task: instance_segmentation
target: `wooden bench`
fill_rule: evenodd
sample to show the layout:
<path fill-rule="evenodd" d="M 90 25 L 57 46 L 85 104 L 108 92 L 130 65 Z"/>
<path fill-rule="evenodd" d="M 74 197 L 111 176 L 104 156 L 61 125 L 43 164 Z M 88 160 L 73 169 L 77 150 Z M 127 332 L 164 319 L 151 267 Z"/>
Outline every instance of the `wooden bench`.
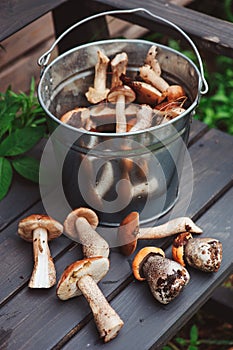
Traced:
<path fill-rule="evenodd" d="M 33 258 L 31 245 L 21 240 L 17 234 L 18 221 L 31 213 L 39 213 L 44 212 L 38 187 L 16 175 L 10 191 L 6 198 L 0 202 L 0 244 L 1 264 L 0 268 L 1 284 L 0 294 L 1 318 L 0 349 L 9 349 L 94 349 L 159 349 L 183 326 L 212 295 L 233 270 L 232 252 L 233 242 L 232 228 L 233 224 L 232 210 L 233 188 L 233 166 L 232 157 L 233 137 L 214 129 L 210 130 L 204 124 L 193 120 L 189 141 L 189 148 L 194 174 L 194 185 L 192 197 L 187 213 L 204 231 L 203 235 L 219 238 L 223 244 L 223 260 L 218 273 L 206 274 L 190 268 L 191 281 L 179 297 L 168 305 L 164 306 L 154 300 L 146 284 L 136 281 L 133 277 L 131 269 L 132 258 L 124 258 L 115 247 L 110 253 L 111 269 L 100 284 L 102 290 L 125 324 L 117 338 L 104 346 L 99 337 L 89 307 L 83 298 L 62 302 L 56 296 L 54 287 L 48 290 L 31 290 L 27 287 L 31 272 Z M 49 11 L 53 11 L 55 26 L 57 35 L 75 21 L 91 14 L 111 9 L 140 7 L 140 1 L 101 1 L 87 0 L 79 10 L 75 1 L 44 1 L 18 1 L 1 2 L 0 9 L 2 17 L 0 25 L 0 40 L 4 39 Z M 216 54 L 220 53 L 231 56 L 233 51 L 232 24 L 180 7 L 161 1 L 151 1 L 146 2 L 145 7 L 154 13 L 168 19 L 177 24 L 193 37 L 201 48 L 207 49 Z M 82 257 L 80 246 L 63 236 L 50 244 L 59 278 L 67 265 Z M 135 14 L 123 18 L 144 26 L 153 31 L 162 31 L 171 34 L 169 29 L 142 14 Z M 60 51 L 64 51 L 75 43 L 81 43 L 74 32 L 66 41 L 59 46 Z M 186 198 L 185 190 L 191 180 L 184 173 L 178 207 Z M 171 239 L 155 243 L 165 249 L 167 257 L 171 256 Z M 90 40 L 94 28 L 87 26 L 81 36 L 83 41 Z M 169 213 L 159 220 L 158 224 L 165 222 L 169 217 Z M 138 249 L 145 246 L 155 242 L 140 242 Z"/>

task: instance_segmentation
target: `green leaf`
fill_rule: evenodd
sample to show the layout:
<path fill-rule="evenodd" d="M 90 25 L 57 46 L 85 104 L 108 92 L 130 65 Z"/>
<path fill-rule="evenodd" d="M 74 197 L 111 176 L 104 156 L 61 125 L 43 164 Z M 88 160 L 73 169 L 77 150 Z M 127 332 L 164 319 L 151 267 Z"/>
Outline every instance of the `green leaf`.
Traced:
<path fill-rule="evenodd" d="M 27 127 L 20 129 L 18 129 L 11 133 L 9 136 L 4 139 L 0 145 L 0 156 L 14 156 L 19 155 L 27 151 L 33 147 L 43 136 L 45 132 L 45 127 L 43 126 L 39 126 L 37 127 Z"/>
<path fill-rule="evenodd" d="M 194 344 L 195 345 L 198 339 L 198 329 L 196 325 L 195 324 L 191 327 L 190 334 L 190 340 L 191 344 Z"/>
<path fill-rule="evenodd" d="M 31 157 L 25 156 L 23 157 L 21 157 L 12 161 L 12 164 L 14 168 L 19 174 L 25 178 L 34 182 L 37 183 L 39 182 L 39 161 L 36 159 Z"/>
<path fill-rule="evenodd" d="M 0 200 L 2 200 L 6 195 L 10 187 L 12 180 L 13 173 L 12 168 L 10 163 L 6 158 L 0 157 Z"/>
<path fill-rule="evenodd" d="M 198 347 L 194 345 L 189 345 L 188 350 L 198 350 Z"/>
<path fill-rule="evenodd" d="M 182 345 L 186 345 L 187 343 L 188 342 L 184 339 L 180 337 L 176 337 L 175 340 L 178 344 Z"/>

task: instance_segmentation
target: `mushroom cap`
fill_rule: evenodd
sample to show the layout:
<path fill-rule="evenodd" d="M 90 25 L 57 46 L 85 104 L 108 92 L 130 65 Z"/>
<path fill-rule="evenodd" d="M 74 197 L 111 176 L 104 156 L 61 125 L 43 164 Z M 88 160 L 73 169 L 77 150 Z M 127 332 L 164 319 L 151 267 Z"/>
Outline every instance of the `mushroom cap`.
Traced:
<path fill-rule="evenodd" d="M 202 271 L 207 272 L 217 272 L 220 267 L 222 259 L 222 243 L 218 239 L 206 237 L 196 238 L 189 240 L 185 246 L 185 257 L 189 265 Z"/>
<path fill-rule="evenodd" d="M 186 97 L 186 94 L 182 86 L 178 85 L 170 85 L 164 92 L 165 96 L 167 97 L 168 101 L 173 101 L 178 99 L 182 97 Z"/>
<path fill-rule="evenodd" d="M 165 257 L 165 255 L 164 251 L 160 248 L 158 248 L 153 246 L 150 246 L 142 248 L 137 254 L 136 254 L 132 263 L 132 268 L 134 276 L 137 280 L 141 281 L 145 280 L 145 277 L 142 276 L 142 272 L 141 269 L 143 265 L 143 264 L 149 256 L 154 255 L 158 255 L 162 257 Z"/>
<path fill-rule="evenodd" d="M 136 98 L 135 92 L 128 86 L 127 85 L 123 85 L 121 86 L 117 86 L 111 89 L 107 97 L 107 98 L 109 102 L 114 103 L 116 102 L 119 96 L 125 96 L 125 103 L 129 103 L 133 102 Z"/>
<path fill-rule="evenodd" d="M 81 207 L 74 210 L 69 214 L 68 215 L 64 222 L 64 228 L 67 234 L 68 234 L 72 237 L 77 238 L 76 230 L 75 225 L 76 220 L 81 217 L 85 218 L 94 230 L 95 230 L 98 225 L 99 222 L 98 217 L 94 211 L 88 208 L 84 207 Z"/>
<path fill-rule="evenodd" d="M 62 122 L 70 125 L 77 128 L 85 127 L 85 122 L 89 117 L 90 119 L 90 112 L 88 108 L 84 107 L 77 107 L 73 109 L 68 111 L 64 114 L 62 115 L 60 119 Z"/>
<path fill-rule="evenodd" d="M 81 277 L 88 275 L 92 277 L 97 284 L 107 273 L 109 269 L 109 262 L 108 258 L 98 257 L 93 257 L 91 258 L 87 258 L 73 263 L 66 268 L 63 273 L 59 280 L 56 291 L 57 296 L 62 300 L 67 300 L 74 297 L 81 295 L 82 293 L 78 287 L 77 283 Z"/>
<path fill-rule="evenodd" d="M 129 214 L 122 220 L 118 229 L 118 241 L 120 246 L 120 250 L 122 254 L 128 256 L 132 254 L 135 250 L 137 245 L 137 237 L 139 229 L 139 213 L 137 212 L 132 212 Z"/>
<path fill-rule="evenodd" d="M 188 240 L 193 238 L 191 233 L 189 232 L 184 232 L 180 234 L 174 239 L 172 247 L 172 253 L 173 259 L 179 263 L 183 266 L 185 266 L 185 260 L 184 258 L 185 248 L 184 248 L 188 241 Z"/>
<path fill-rule="evenodd" d="M 33 240 L 33 231 L 38 228 L 42 228 L 47 230 L 48 234 L 48 240 L 51 240 L 60 236 L 63 232 L 63 225 L 61 224 L 57 221 L 47 215 L 33 214 L 21 220 L 20 221 L 18 227 L 18 233 L 20 237 L 27 241 L 32 242 Z"/>

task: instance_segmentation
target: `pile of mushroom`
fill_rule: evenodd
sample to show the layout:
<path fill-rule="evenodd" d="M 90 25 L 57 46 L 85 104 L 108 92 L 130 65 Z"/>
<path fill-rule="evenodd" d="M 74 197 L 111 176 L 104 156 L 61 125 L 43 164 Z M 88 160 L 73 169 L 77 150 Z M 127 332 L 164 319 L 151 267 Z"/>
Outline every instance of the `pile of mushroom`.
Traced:
<path fill-rule="evenodd" d="M 130 131 L 135 131 L 148 129 L 152 126 L 167 122 L 185 111 L 184 107 L 187 97 L 183 87 L 179 85 L 170 85 L 162 76 L 161 68 L 157 58 L 157 48 L 154 44 L 149 50 L 145 58 L 145 64 L 138 69 L 138 77 L 134 78 L 127 76 L 128 55 L 124 52 L 119 53 L 111 60 L 100 50 L 97 51 L 97 62 L 95 66 L 95 73 L 93 87 L 91 85 L 85 95 L 91 107 L 94 106 L 100 107 L 102 114 L 95 115 L 95 108 L 91 108 L 80 106 L 73 109 L 65 113 L 60 119 L 64 122 L 78 128 L 82 128 L 91 131 L 124 133 Z M 127 104 L 133 103 L 137 104 L 133 115 L 127 113 Z M 111 73 L 111 85 L 107 87 L 107 75 Z M 101 125 L 102 118 L 106 121 Z"/>
<path fill-rule="evenodd" d="M 155 299 L 163 304 L 168 304 L 179 295 L 190 279 L 189 273 L 185 266 L 186 262 L 190 266 L 206 272 L 217 272 L 222 262 L 222 244 L 218 239 L 202 237 L 193 238 L 191 233 L 201 234 L 202 230 L 188 217 L 179 217 L 159 226 L 143 228 L 139 227 L 139 214 L 133 211 L 122 220 L 117 231 L 118 242 L 121 252 L 128 257 L 135 252 L 138 239 L 149 240 L 163 238 L 177 234 L 172 246 L 172 254 L 173 260 L 166 258 L 163 249 L 153 246 L 145 247 L 139 250 L 133 258 L 132 269 L 135 279 L 142 281 L 147 280 L 151 292 Z M 64 222 L 64 229 L 71 239 L 79 242 L 82 246 L 84 258 L 69 265 L 64 271 L 57 284 L 56 292 L 58 299 L 65 300 L 83 295 L 91 308 L 95 322 L 101 338 L 105 343 L 115 338 L 125 323 L 111 306 L 98 286 L 98 282 L 109 272 L 109 255 L 110 249 L 108 244 L 102 236 L 97 233 L 96 229 L 99 223 L 96 213 L 88 208 L 80 207 L 68 214 Z M 63 233 L 63 225 L 48 216 L 36 214 L 28 216 L 20 221 L 18 227 L 18 233 L 22 239 L 33 242 L 34 260 L 34 267 L 29 284 L 29 288 L 51 288 L 56 282 L 56 270 L 49 250 L 48 241 L 57 237 Z"/>

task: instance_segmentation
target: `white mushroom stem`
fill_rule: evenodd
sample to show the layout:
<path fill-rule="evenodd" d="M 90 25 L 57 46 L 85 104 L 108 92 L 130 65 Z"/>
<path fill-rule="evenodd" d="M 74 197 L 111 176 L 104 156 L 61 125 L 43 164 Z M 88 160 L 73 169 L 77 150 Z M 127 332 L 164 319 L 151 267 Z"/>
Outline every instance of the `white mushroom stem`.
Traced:
<path fill-rule="evenodd" d="M 113 88 L 122 85 L 122 80 L 121 82 L 120 77 L 121 75 L 126 73 L 126 69 L 128 62 L 128 57 L 126 53 L 124 52 L 121 53 L 116 55 L 111 62 L 112 75 L 111 88 Z"/>
<path fill-rule="evenodd" d="M 193 233 L 200 234 L 203 232 L 201 228 L 196 225 L 189 217 L 180 217 L 169 221 L 167 223 L 157 226 L 150 228 L 140 228 L 137 237 L 137 239 L 153 239 L 162 238 L 170 236 L 174 234 L 180 233 L 188 231 Z"/>
<path fill-rule="evenodd" d="M 157 47 L 154 45 L 152 45 L 148 52 L 145 62 L 147 64 L 153 69 L 155 73 L 159 76 L 161 75 L 161 68 L 159 63 L 157 59 L 156 60 L 157 52 Z"/>
<path fill-rule="evenodd" d="M 147 195 L 151 195 L 157 191 L 159 187 L 159 185 L 157 179 L 154 177 L 149 180 L 150 181 L 140 183 L 132 187 L 132 196 L 135 197 L 143 196 Z"/>
<path fill-rule="evenodd" d="M 151 127 L 153 118 L 153 111 L 151 107 L 147 105 L 142 105 L 141 109 L 137 112 L 137 120 L 136 124 L 132 127 L 130 131 L 132 132 L 140 130 L 144 130 Z"/>
<path fill-rule="evenodd" d="M 104 164 L 103 170 L 100 177 L 98 182 L 95 187 L 95 191 L 100 198 L 103 198 L 104 196 L 110 189 L 113 184 L 114 180 L 114 175 L 113 168 L 111 162 L 110 163 L 109 161 Z"/>
<path fill-rule="evenodd" d="M 126 132 L 127 127 L 127 123 L 125 113 L 125 96 L 123 95 L 119 95 L 116 102 L 116 133 L 119 133 Z"/>
<path fill-rule="evenodd" d="M 92 227 L 87 220 L 83 217 L 80 217 L 76 220 L 75 225 L 79 240 L 83 247 L 83 253 L 86 258 L 101 256 L 107 258 L 109 255 L 109 246 L 102 236 L 99 235 Z"/>
<path fill-rule="evenodd" d="M 146 82 L 151 84 L 160 91 L 162 92 L 168 89 L 169 88 L 169 84 L 160 76 L 147 64 L 139 68 L 141 78 Z"/>
<path fill-rule="evenodd" d="M 122 327 L 124 323 L 114 309 L 110 305 L 106 299 L 102 292 L 96 283 L 93 278 L 88 275 L 83 275 L 77 283 L 78 287 L 82 292 L 88 303 L 92 311 L 96 325 L 98 329 L 100 335 L 103 339 L 105 343 L 116 337 L 118 333 Z"/>
<path fill-rule="evenodd" d="M 110 90 L 106 88 L 107 70 L 109 59 L 105 54 L 98 50 L 97 52 L 98 56 L 98 60 L 96 66 L 95 65 L 95 70 L 94 87 L 89 87 L 89 89 L 85 94 L 89 102 L 94 104 L 103 101 L 106 97 L 109 91 Z"/>
<path fill-rule="evenodd" d="M 47 230 L 43 228 L 38 228 L 33 231 L 33 242 L 34 262 L 34 266 L 29 285 L 30 288 L 49 288 L 56 283 L 56 272 L 52 257 L 51 258 L 50 250 L 48 244 L 48 239 Z"/>

